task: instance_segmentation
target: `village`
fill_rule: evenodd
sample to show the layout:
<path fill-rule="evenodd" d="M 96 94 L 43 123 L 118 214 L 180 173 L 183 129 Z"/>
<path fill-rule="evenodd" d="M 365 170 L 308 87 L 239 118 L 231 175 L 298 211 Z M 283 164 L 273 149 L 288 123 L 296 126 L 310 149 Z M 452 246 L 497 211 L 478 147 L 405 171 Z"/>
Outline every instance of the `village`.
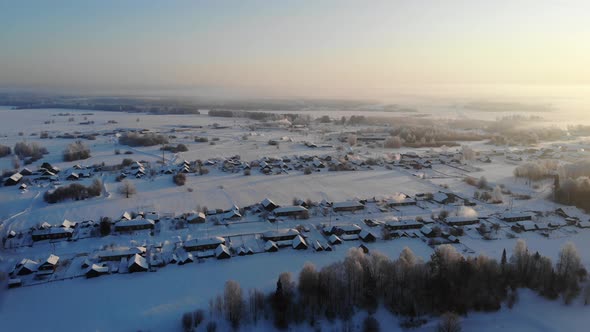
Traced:
<path fill-rule="evenodd" d="M 416 251 L 425 260 L 442 245 L 450 245 L 465 256 L 476 256 L 483 252 L 498 256 L 521 238 L 554 254 L 559 243 L 570 241 L 581 243 L 590 236 L 590 216 L 575 206 L 561 204 L 552 200 L 558 168 L 578 163 L 588 158 L 584 136 L 566 137 L 529 146 L 499 146 L 482 139 L 446 145 L 385 147 L 391 140 L 389 125 L 364 124 L 345 127 L 339 122 L 285 120 L 263 121 L 210 116 L 206 114 L 169 116 L 146 114 L 36 110 L 41 116 L 32 122 L 29 134 L 5 128 L 5 145 L 34 142 L 48 150 L 37 159 L 21 158 L 17 169 L 5 172 L 0 189 L 2 243 L 0 269 L 6 273 L 7 293 L 75 284 L 79 287 L 93 287 L 99 279 L 113 286 L 131 281 L 140 285 L 156 276 L 180 278 L 214 270 L 233 271 L 251 263 L 258 267 L 274 261 L 273 269 L 290 268 L 290 260 L 328 263 L 343 258 L 351 248 L 360 248 L 364 253 L 382 252 L 393 257 L 406 247 Z M 64 146 L 87 146 L 89 157 L 77 160 L 64 160 Z M 539 178 L 527 178 L 514 170 L 545 163 L 552 163 Z M 0 157 L 0 167 L 13 168 L 15 161 Z M 148 138 L 151 145 L 134 145 Z M 85 120 L 70 121 L 71 116 Z"/>

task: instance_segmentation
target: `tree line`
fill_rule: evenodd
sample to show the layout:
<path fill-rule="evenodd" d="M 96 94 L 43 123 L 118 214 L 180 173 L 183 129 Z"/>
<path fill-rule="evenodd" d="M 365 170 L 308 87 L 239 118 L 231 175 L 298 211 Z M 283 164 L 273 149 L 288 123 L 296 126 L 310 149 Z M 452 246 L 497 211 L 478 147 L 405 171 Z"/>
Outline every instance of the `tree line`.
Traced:
<path fill-rule="evenodd" d="M 429 261 L 423 261 L 408 248 L 404 248 L 397 260 L 376 252 L 366 254 L 359 248 L 350 249 L 345 259 L 319 269 L 309 262 L 304 265 L 296 282 L 290 273 L 282 273 L 277 281 L 275 290 L 266 294 L 256 289 L 244 292 L 236 281 L 227 281 L 224 293 L 211 300 L 209 307 L 211 319 L 221 318 L 226 320 L 235 330 L 246 324 L 255 325 L 262 319 L 272 320 L 277 329 L 286 330 L 290 325 L 307 323 L 316 328 L 318 319 L 340 320 L 344 323 L 349 322 L 354 314 L 360 311 L 367 311 L 370 317 L 381 304 L 392 314 L 404 317 L 403 323 L 405 327 L 421 321 L 419 317 L 430 315 L 444 315 L 448 313 L 465 314 L 470 311 L 498 311 L 505 302 L 510 308 L 518 299 L 517 288 L 529 288 L 548 299 L 562 298 L 565 304 L 569 304 L 578 296 L 587 273 L 573 244 L 568 243 L 561 249 L 557 263 L 553 265 L 550 258 L 529 251 L 524 240 L 517 240 L 512 257 L 507 258 L 505 249 L 499 261 L 483 255 L 475 257 L 464 257 L 451 245 L 442 245 L 436 248 Z M 586 304 L 590 299 L 590 287 L 584 293 Z M 193 328 L 185 327 L 188 332 Z"/>

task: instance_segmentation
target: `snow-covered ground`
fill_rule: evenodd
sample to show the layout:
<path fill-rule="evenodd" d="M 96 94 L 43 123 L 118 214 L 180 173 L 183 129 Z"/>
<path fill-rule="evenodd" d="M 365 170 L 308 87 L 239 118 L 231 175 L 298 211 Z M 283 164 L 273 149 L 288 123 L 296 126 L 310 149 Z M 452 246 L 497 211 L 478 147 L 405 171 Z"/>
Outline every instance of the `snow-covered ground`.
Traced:
<path fill-rule="evenodd" d="M 296 251 L 286 247 L 275 253 L 264 253 L 258 234 L 271 230 L 306 226 L 308 240 L 327 240 L 317 229 L 322 224 L 346 225 L 357 224 L 376 233 L 378 241 L 366 245 L 395 259 L 405 246 L 426 260 L 433 250 L 424 236 L 383 241 L 379 229 L 363 224 L 364 219 L 388 220 L 395 216 L 401 218 L 428 217 L 443 210 L 461 214 L 461 206 L 422 201 L 418 206 L 384 209 L 371 201 L 401 192 L 411 196 L 421 193 L 451 192 L 470 200 L 478 189 L 465 183 L 462 178 L 486 176 L 491 186 L 501 185 L 512 193 L 531 196 L 526 200 L 512 199 L 509 193 L 500 205 L 477 201 L 473 213 L 490 219 L 479 222 L 490 226 L 496 216 L 509 210 L 544 212 L 534 218 L 536 222 L 564 221 L 552 212 L 561 206 L 546 199 L 552 187 L 550 181 L 538 182 L 535 187 L 513 177 L 513 170 L 520 162 L 494 155 L 491 163 L 472 161 L 460 167 L 452 163 L 437 163 L 430 169 L 378 166 L 343 172 L 321 171 L 306 175 L 298 169 L 275 175 L 265 175 L 254 168 L 251 175 L 221 171 L 218 166 L 210 166 L 208 175 L 189 173 L 185 186 L 175 186 L 169 174 L 130 180 L 137 188 L 137 194 L 127 199 L 117 192 L 116 172 L 98 172 L 93 175 L 104 182 L 104 194 L 96 198 L 52 204 L 43 201 L 43 194 L 54 186 L 44 182 L 22 191 L 15 187 L 0 187 L 0 235 L 12 230 L 25 233 L 45 221 L 55 225 L 66 219 L 75 221 L 94 220 L 107 216 L 117 220 L 123 212 L 155 211 L 163 215 L 176 216 L 204 207 L 221 209 L 253 205 L 268 197 L 280 205 L 291 205 L 294 198 L 319 202 L 367 199 L 372 202 L 362 212 L 322 215 L 316 207 L 308 220 L 281 220 L 272 224 L 256 213 L 248 213 L 238 222 L 217 225 L 212 222 L 176 229 L 173 218 L 161 220 L 153 235 L 146 231 L 98 237 L 87 231 L 75 241 L 29 242 L 10 240 L 0 251 L 0 270 L 10 271 L 21 258 L 44 259 L 50 252 L 62 256 L 64 271 L 58 269 L 55 277 L 39 281 L 28 278 L 23 287 L 9 290 L 0 295 L 0 322 L 13 330 L 40 331 L 174 331 L 179 329 L 181 313 L 198 308 L 206 308 L 210 299 L 221 292 L 226 280 L 237 279 L 243 288 L 272 289 L 280 272 L 296 272 L 308 261 L 321 267 L 344 258 L 348 249 L 359 245 L 360 241 L 346 241 L 332 252 Z M 120 164 L 125 157 L 155 163 L 163 159 L 159 147 L 133 148 L 118 144 L 113 131 L 120 129 L 147 129 L 171 136 L 170 144 L 186 144 L 190 150 L 176 155 L 166 152 L 163 158 L 169 166 L 185 160 L 204 160 L 241 155 L 241 160 L 250 161 L 264 157 L 338 155 L 351 148 L 330 137 L 329 133 L 337 134 L 343 129 L 321 124 L 298 132 L 287 128 L 253 129 L 255 121 L 235 118 L 215 118 L 205 115 L 155 115 L 132 113 L 62 110 L 35 110 L 19 111 L 0 107 L 0 144 L 12 147 L 19 141 L 37 142 L 49 150 L 45 158 L 26 167 L 36 170 L 44 161 L 68 171 L 75 165 Z M 111 275 L 92 279 L 83 278 L 80 262 L 108 246 L 125 247 L 163 243 L 169 247 L 186 239 L 225 235 L 235 248 L 244 243 L 255 246 L 255 255 L 222 260 L 208 259 L 181 266 L 170 264 L 153 272 Z M 549 302 L 523 290 L 519 303 L 511 310 L 504 308 L 496 313 L 473 313 L 464 319 L 464 330 L 576 331 L 590 322 L 579 302 L 565 308 L 560 302 Z M 578 247 L 583 263 L 590 267 L 590 230 L 570 225 L 548 231 L 514 232 L 509 223 L 501 222 L 500 230 L 492 234 L 493 240 L 484 240 L 476 230 L 477 225 L 467 226 L 458 246 L 465 255 L 483 254 L 499 258 L 504 248 L 510 254 L 518 238 L 525 238 L 530 249 L 556 260 L 560 247 L 570 240 Z M 52 135 L 95 132 L 100 134 L 95 141 L 83 141 L 90 147 L 92 157 L 84 161 L 62 162 L 61 153 L 71 139 L 39 139 L 42 130 Z M 381 157 L 393 151 L 361 146 L 353 147 L 356 157 Z M 397 319 L 380 310 L 381 330 L 399 330 Z M 443 149 L 403 149 L 394 152 L 414 152 L 434 155 Z M 12 157 L 0 158 L 0 169 L 12 169 Z M 474 142 L 468 144 L 483 152 L 497 148 Z M 433 320 L 416 331 L 431 331 L 437 320 Z M 209 143 L 196 143 L 194 137 L 208 137 Z M 319 147 L 310 149 L 304 142 L 315 142 Z M 279 146 L 268 144 L 269 139 L 279 141 Z M 80 183 L 89 184 L 92 179 L 83 179 Z M 89 125 L 80 125 L 84 121 L 95 121 Z M 449 228 L 437 220 L 444 231 Z"/>

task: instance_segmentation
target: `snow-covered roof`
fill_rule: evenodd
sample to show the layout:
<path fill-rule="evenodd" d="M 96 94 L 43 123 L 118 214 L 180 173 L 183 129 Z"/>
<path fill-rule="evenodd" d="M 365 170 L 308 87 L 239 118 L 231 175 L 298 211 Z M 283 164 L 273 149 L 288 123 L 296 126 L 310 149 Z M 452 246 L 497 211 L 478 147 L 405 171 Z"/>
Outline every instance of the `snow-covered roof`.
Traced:
<path fill-rule="evenodd" d="M 51 254 L 50 255 L 43 264 L 45 265 L 46 264 L 53 265 L 53 266 L 57 265 L 58 261 L 59 261 L 59 257 L 55 255 Z"/>
<path fill-rule="evenodd" d="M 266 250 L 264 251 L 268 251 L 273 248 L 274 248 L 278 249 L 278 245 L 273 241 L 269 240 L 265 243 L 264 249 Z"/>
<path fill-rule="evenodd" d="M 71 228 L 76 227 L 77 223 L 78 222 L 73 222 L 65 218 L 61 225 L 63 227 L 67 228 Z"/>
<path fill-rule="evenodd" d="M 285 207 L 280 207 L 276 209 L 273 211 L 275 214 L 288 213 L 300 212 L 307 211 L 307 210 L 305 207 L 301 206 L 287 206 Z"/>
<path fill-rule="evenodd" d="M 533 216 L 533 214 L 529 212 L 506 212 L 501 215 L 501 219 L 507 219 L 526 218 L 532 218 Z"/>
<path fill-rule="evenodd" d="M 470 217 L 472 216 L 451 216 L 453 217 L 448 217 L 445 219 L 446 223 L 450 224 L 457 223 L 471 222 L 475 222 L 479 221 L 479 218 L 476 216 Z"/>
<path fill-rule="evenodd" d="M 364 208 L 364 205 L 357 201 L 345 201 L 343 202 L 337 202 L 333 203 L 332 207 L 335 209 L 356 208 Z"/>
<path fill-rule="evenodd" d="M 536 230 L 537 228 L 534 222 L 529 220 L 525 221 L 520 221 L 516 223 L 519 226 L 524 230 L 527 231 Z"/>
<path fill-rule="evenodd" d="M 268 198 L 264 198 L 266 199 L 262 200 L 260 204 L 264 207 L 267 208 L 265 207 L 272 206 L 278 206 L 278 205 Z"/>
<path fill-rule="evenodd" d="M 126 211 L 122 214 L 121 219 L 131 220 L 132 218 L 130 213 Z"/>
<path fill-rule="evenodd" d="M 328 239 L 331 244 L 337 243 L 341 243 L 342 241 L 337 235 L 333 234 L 328 238 L 330 239 Z"/>
<path fill-rule="evenodd" d="M 270 238 L 288 236 L 296 236 L 300 234 L 296 229 L 286 229 L 288 230 L 283 230 L 269 231 L 265 232 L 262 234 L 264 238 Z"/>
<path fill-rule="evenodd" d="M 359 225 L 355 224 L 347 224 L 345 225 L 341 225 L 337 226 L 339 229 L 345 232 L 360 232 L 362 229 Z"/>
<path fill-rule="evenodd" d="M 297 248 L 302 245 L 303 246 L 307 247 L 308 246 L 306 242 L 301 235 L 299 235 L 295 237 L 292 242 L 292 246 L 293 248 Z"/>
<path fill-rule="evenodd" d="M 95 271 L 99 273 L 107 273 L 109 272 L 109 268 L 108 265 L 104 264 L 93 264 L 89 267 L 89 271 L 91 270 Z"/>
<path fill-rule="evenodd" d="M 19 269 L 19 270 L 25 268 L 31 271 L 35 271 L 38 269 L 39 263 L 30 259 L 25 259 L 22 259 L 18 265 Z"/>
<path fill-rule="evenodd" d="M 129 259 L 127 267 L 129 268 L 130 267 L 135 264 L 145 269 L 147 269 L 150 267 L 149 266 L 146 259 L 138 254 L 135 254 L 134 256 Z"/>
<path fill-rule="evenodd" d="M 193 239 L 185 241 L 184 244 L 185 247 L 200 246 L 205 246 L 212 245 L 221 244 L 225 243 L 225 239 L 222 237 L 210 237 L 212 238 Z"/>
<path fill-rule="evenodd" d="M 51 227 L 53 228 L 35 230 L 30 233 L 34 236 L 39 236 L 55 234 L 70 233 L 70 234 L 74 232 L 74 230 L 69 228 L 55 228 Z"/>
<path fill-rule="evenodd" d="M 228 247 L 223 244 L 220 244 L 215 250 L 215 256 L 218 257 L 224 254 L 231 256 L 230 252 L 228 248 Z"/>
<path fill-rule="evenodd" d="M 444 193 L 440 192 L 433 194 L 433 200 L 437 202 L 442 202 L 448 199 L 448 195 Z"/>
<path fill-rule="evenodd" d="M 116 223 L 115 227 L 131 227 L 136 226 L 151 225 L 155 225 L 154 221 L 150 219 L 146 219 L 139 217 L 136 218 L 131 220 L 129 220 L 123 219 Z"/>

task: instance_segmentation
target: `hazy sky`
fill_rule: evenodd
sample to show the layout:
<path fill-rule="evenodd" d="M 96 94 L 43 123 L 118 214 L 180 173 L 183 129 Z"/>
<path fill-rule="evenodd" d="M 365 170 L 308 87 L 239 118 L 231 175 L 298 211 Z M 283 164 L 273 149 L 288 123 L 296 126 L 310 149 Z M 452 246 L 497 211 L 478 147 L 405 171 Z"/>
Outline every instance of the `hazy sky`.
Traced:
<path fill-rule="evenodd" d="M 590 84 L 590 1 L 496 0 L 323 1 L 319 0 L 303 1 L 272 0 L 264 1 L 123 1 L 119 0 L 57 1 L 0 0 L 0 87 L 33 87 L 119 90 L 124 89 L 166 89 L 189 88 L 219 90 L 265 96 L 373 96 L 403 87 L 466 85 L 475 84 L 571 85 Z"/>

